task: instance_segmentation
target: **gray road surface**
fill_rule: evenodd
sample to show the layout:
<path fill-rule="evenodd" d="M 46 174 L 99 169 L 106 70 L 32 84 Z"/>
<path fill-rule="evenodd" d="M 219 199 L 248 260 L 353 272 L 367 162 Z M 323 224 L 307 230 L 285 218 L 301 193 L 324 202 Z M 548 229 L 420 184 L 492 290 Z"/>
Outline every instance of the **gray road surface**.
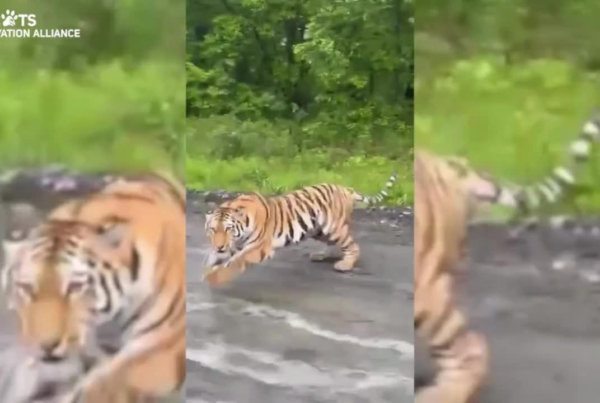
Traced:
<path fill-rule="evenodd" d="M 348 274 L 334 273 L 331 262 L 311 263 L 306 254 L 322 245 L 311 241 L 279 251 L 271 261 L 253 267 L 225 288 L 212 289 L 200 281 L 203 260 L 208 247 L 204 229 L 204 214 L 208 208 L 205 202 L 189 196 L 188 201 L 187 277 L 188 313 L 188 356 L 187 401 L 213 403 L 323 403 L 327 402 L 370 403 L 400 403 L 413 401 L 414 358 L 412 313 L 413 279 L 412 216 L 400 216 L 401 211 L 357 212 L 355 231 L 363 252 L 359 272 Z"/>
<path fill-rule="evenodd" d="M 489 338 L 492 353 L 491 376 L 479 403 L 588 403 L 600 401 L 600 286 L 597 282 L 600 271 L 600 237 L 587 235 L 576 237 L 566 231 L 553 231 L 550 237 L 539 239 L 539 232 L 507 244 L 505 228 L 499 226 L 478 226 L 471 233 L 471 260 L 466 263 L 466 272 L 460 279 L 461 302 L 473 319 L 473 325 Z M 418 348 L 417 361 L 420 367 L 422 349 Z"/>

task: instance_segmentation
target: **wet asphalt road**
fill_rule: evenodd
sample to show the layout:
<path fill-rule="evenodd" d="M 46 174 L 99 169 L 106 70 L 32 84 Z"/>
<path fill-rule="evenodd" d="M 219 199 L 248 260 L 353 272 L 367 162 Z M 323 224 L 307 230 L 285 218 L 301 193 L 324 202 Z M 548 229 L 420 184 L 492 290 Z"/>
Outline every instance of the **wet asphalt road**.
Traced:
<path fill-rule="evenodd" d="M 197 198 L 188 198 L 187 280 L 188 310 L 187 317 L 188 331 L 187 402 L 228 403 L 323 403 L 327 402 L 370 403 L 400 403 L 413 401 L 414 356 L 412 314 L 413 253 L 412 244 L 412 216 L 400 216 L 399 212 L 357 212 L 355 219 L 355 233 L 363 252 L 359 271 L 351 274 L 342 274 L 332 271 L 331 262 L 312 263 L 306 254 L 322 247 L 319 243 L 310 241 L 279 251 L 271 261 L 252 267 L 228 286 L 218 289 L 211 289 L 201 281 L 202 262 L 208 247 L 204 229 L 204 214 L 209 207 Z"/>
<path fill-rule="evenodd" d="M 395 220 L 390 212 L 358 213 L 356 219 L 357 237 L 363 247 L 362 271 L 346 275 L 333 272 L 329 263 L 311 263 L 306 255 L 320 244 L 308 242 L 278 253 L 272 261 L 251 269 L 225 289 L 212 290 L 200 281 L 200 265 L 207 242 L 202 225 L 206 205 L 191 198 L 188 209 L 188 364 L 187 401 L 212 403 L 275 402 L 412 402 L 413 359 L 412 354 L 412 219 L 405 217 Z M 481 403 L 530 403 L 597 402 L 600 395 L 600 283 L 600 238 L 591 235 L 575 237 L 570 233 L 556 233 L 540 247 L 526 238 L 510 245 L 505 241 L 506 229 L 496 226 L 477 226 L 472 233 L 467 271 L 459 280 L 460 301 L 473 319 L 473 325 L 488 337 L 493 354 L 491 376 L 482 394 Z M 14 317 L 0 304 L 0 351 L 14 341 Z"/>

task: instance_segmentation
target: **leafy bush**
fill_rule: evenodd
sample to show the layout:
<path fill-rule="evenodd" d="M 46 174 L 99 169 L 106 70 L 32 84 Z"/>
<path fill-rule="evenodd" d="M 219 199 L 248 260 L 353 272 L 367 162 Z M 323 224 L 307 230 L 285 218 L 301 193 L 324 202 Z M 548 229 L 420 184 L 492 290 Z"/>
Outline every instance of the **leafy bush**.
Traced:
<path fill-rule="evenodd" d="M 1 165 L 62 163 L 85 169 L 118 169 L 145 168 L 156 165 L 170 165 L 182 151 L 180 134 L 184 130 L 182 117 L 183 97 L 174 88 L 183 89 L 182 74 L 178 79 L 173 67 L 154 63 L 147 63 L 136 69 L 126 69 L 117 62 L 109 64 L 94 66 L 81 73 L 39 70 L 24 73 L 0 69 L 0 161 Z"/>
<path fill-rule="evenodd" d="M 400 175 L 385 204 L 411 204 L 414 196 L 412 169 L 412 159 L 394 161 L 379 157 L 365 157 L 355 156 L 345 160 L 332 161 L 330 152 L 324 151 L 313 153 L 303 153 L 291 158 L 273 157 L 239 157 L 227 160 L 222 160 L 196 156 L 186 161 L 186 182 L 188 187 L 199 189 L 222 189 L 236 191 L 256 191 L 266 194 L 275 194 L 290 191 L 305 186 L 327 182 L 349 186 L 366 195 L 375 194 L 381 190 L 392 172 L 396 172 Z"/>
<path fill-rule="evenodd" d="M 373 182 L 385 181 L 395 166 L 407 176 L 412 171 L 398 161 L 406 161 L 412 149 L 412 82 L 413 74 L 412 1 L 331 2 L 324 0 L 305 2 L 265 1 L 219 2 L 200 0 L 190 3 L 187 12 L 188 25 L 187 48 L 187 175 L 189 182 L 196 187 L 224 187 L 236 190 L 259 190 L 269 193 L 286 190 L 321 180 L 361 185 L 357 189 L 369 191 Z M 396 194 L 394 200 L 407 202 L 412 196 Z"/>
<path fill-rule="evenodd" d="M 259 191 L 267 194 L 278 193 L 321 182 L 331 182 L 351 186 L 362 192 L 378 192 L 393 171 L 400 174 L 399 183 L 395 186 L 388 203 L 412 203 L 412 162 L 409 145 L 401 146 L 400 137 L 396 136 L 390 143 L 396 142 L 397 146 L 381 151 L 380 155 L 367 152 L 366 141 L 361 148 L 326 146 L 305 148 L 296 142 L 290 130 L 290 122 L 261 120 L 257 121 L 242 120 L 230 115 L 198 119 L 188 119 L 186 149 L 187 153 L 186 170 L 187 185 L 199 189 L 224 189 L 238 191 Z M 316 124 L 310 130 L 326 130 Z"/>
<path fill-rule="evenodd" d="M 478 0 L 419 0 L 419 16 L 416 29 L 418 37 L 424 34 L 435 41 L 416 42 L 416 49 L 420 52 L 426 49 L 427 53 L 441 55 L 445 52 L 444 48 L 450 48 L 451 52 L 445 56 L 463 58 L 492 53 L 511 63 L 517 63 L 533 59 L 553 58 L 569 62 L 589 70 L 600 70 L 600 43 L 597 39 L 600 32 L 597 17 L 600 13 L 600 3 L 596 0 L 543 1 L 537 0 L 510 0 L 500 1 Z M 419 63 L 419 72 L 430 67 L 433 58 L 428 58 L 428 63 Z M 435 43 L 445 42 L 444 46 L 429 46 Z"/>
<path fill-rule="evenodd" d="M 285 123 L 276 121 L 272 122 L 266 120 L 252 121 L 245 121 L 229 115 L 200 119 L 189 119 L 187 127 L 187 153 L 191 156 L 200 155 L 209 156 L 216 159 L 228 159 L 248 155 L 260 157 L 275 156 L 294 156 L 297 149 L 286 127 Z"/>
<path fill-rule="evenodd" d="M 189 156 L 201 154 L 223 159 L 244 156 L 292 156 L 301 151 L 328 148 L 348 156 L 355 154 L 379 155 L 395 159 L 404 158 L 412 147 L 412 127 L 406 126 L 398 121 L 392 124 L 375 120 L 371 124 L 363 123 L 352 126 L 354 136 L 349 136 L 347 131 L 343 131 L 335 117 L 327 115 L 302 125 L 282 119 L 274 119 L 242 120 L 230 114 L 205 118 L 189 118 L 187 125 L 187 152 Z M 364 134 L 361 129 L 370 132 Z"/>
<path fill-rule="evenodd" d="M 55 2 L 38 2 L 31 0 L 8 0 L 5 7 L 19 12 L 35 14 L 38 29 L 81 28 L 81 38 L 13 38 L 0 41 L 1 64 L 0 73 L 0 167 L 57 163 L 84 170 L 99 170 L 144 169 L 173 166 L 179 174 L 183 174 L 185 86 L 184 51 L 184 0 L 176 0 L 166 5 L 156 0 L 133 0 L 125 2 L 110 2 L 62 0 Z"/>

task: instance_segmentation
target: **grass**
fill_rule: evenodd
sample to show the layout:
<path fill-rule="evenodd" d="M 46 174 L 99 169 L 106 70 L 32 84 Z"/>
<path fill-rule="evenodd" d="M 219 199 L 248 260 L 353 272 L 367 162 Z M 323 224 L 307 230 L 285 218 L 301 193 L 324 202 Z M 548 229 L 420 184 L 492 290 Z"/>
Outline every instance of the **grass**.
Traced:
<path fill-rule="evenodd" d="M 543 178 L 557 165 L 568 160 L 568 145 L 578 134 L 583 123 L 600 105 L 600 77 L 578 70 L 569 64 L 554 60 L 535 60 L 517 65 L 508 65 L 497 59 L 491 57 L 452 62 L 430 74 L 423 74 L 417 77 L 416 90 L 415 142 L 418 147 L 424 147 L 443 154 L 457 154 L 467 157 L 475 167 L 489 172 L 500 179 L 523 184 L 533 183 Z M 600 212 L 600 153 L 594 152 L 591 163 L 580 172 L 580 183 L 591 189 L 558 206 L 559 211 Z M 417 60 L 419 65 L 427 61 Z"/>
<path fill-rule="evenodd" d="M 399 178 L 391 191 L 386 203 L 390 205 L 407 205 L 413 202 L 412 148 L 412 137 L 408 143 L 405 134 L 399 132 L 396 137 L 387 135 L 377 139 L 369 138 L 362 142 L 360 136 L 353 138 L 346 133 L 348 140 L 358 140 L 351 145 L 331 141 L 329 129 L 316 127 L 321 121 L 317 120 L 301 128 L 289 121 L 272 119 L 241 120 L 231 114 L 198 118 L 189 118 L 186 127 L 186 183 L 189 188 L 209 190 L 219 189 L 246 192 L 253 191 L 268 195 L 277 194 L 320 183 L 330 183 L 348 186 L 366 195 L 378 193 L 382 189 L 392 173 L 396 172 Z M 325 146 L 330 143 L 338 146 Z"/>
<path fill-rule="evenodd" d="M 34 166 L 57 163 L 85 171 L 104 170 L 133 170 L 157 168 L 172 168 L 180 147 L 184 124 L 184 90 L 185 80 L 183 68 L 163 63 L 148 61 L 135 68 L 125 68 L 117 61 L 90 67 L 82 72 L 68 72 L 37 69 L 0 69 L 0 167 L 25 166 Z"/>
<path fill-rule="evenodd" d="M 188 187 L 196 189 L 221 189 L 233 191 L 255 191 L 268 195 L 290 191 L 305 186 L 327 182 L 349 186 L 366 195 L 375 194 L 382 189 L 392 172 L 397 172 L 399 177 L 384 205 L 407 205 L 413 202 L 412 160 L 394 161 L 381 157 L 351 157 L 343 161 L 334 162 L 326 152 L 303 153 L 292 158 L 270 157 L 241 157 L 228 160 L 220 160 L 203 157 L 188 157 L 186 164 L 186 182 Z"/>

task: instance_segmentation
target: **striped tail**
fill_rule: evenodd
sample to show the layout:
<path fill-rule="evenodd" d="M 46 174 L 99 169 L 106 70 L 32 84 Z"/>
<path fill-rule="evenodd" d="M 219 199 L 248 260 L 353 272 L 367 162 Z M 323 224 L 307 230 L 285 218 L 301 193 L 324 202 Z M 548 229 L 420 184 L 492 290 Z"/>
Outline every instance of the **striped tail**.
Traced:
<path fill-rule="evenodd" d="M 569 151 L 570 160 L 567 166 L 559 166 L 554 169 L 552 173 L 536 184 L 518 189 L 515 196 L 517 200 L 517 207 L 520 212 L 527 214 L 543 205 L 556 203 L 566 192 L 576 186 L 576 179 L 575 172 L 578 171 L 579 167 L 589 161 L 595 143 L 600 143 L 600 114 L 597 114 L 584 124 L 578 137 L 570 144 Z"/>
<path fill-rule="evenodd" d="M 398 175 L 395 173 L 393 173 L 388 180 L 383 190 L 374 196 L 365 196 L 358 193 L 354 190 L 354 201 L 361 202 L 369 204 L 375 204 L 379 203 L 386 198 L 387 198 L 389 189 L 394 185 L 398 178 Z"/>

